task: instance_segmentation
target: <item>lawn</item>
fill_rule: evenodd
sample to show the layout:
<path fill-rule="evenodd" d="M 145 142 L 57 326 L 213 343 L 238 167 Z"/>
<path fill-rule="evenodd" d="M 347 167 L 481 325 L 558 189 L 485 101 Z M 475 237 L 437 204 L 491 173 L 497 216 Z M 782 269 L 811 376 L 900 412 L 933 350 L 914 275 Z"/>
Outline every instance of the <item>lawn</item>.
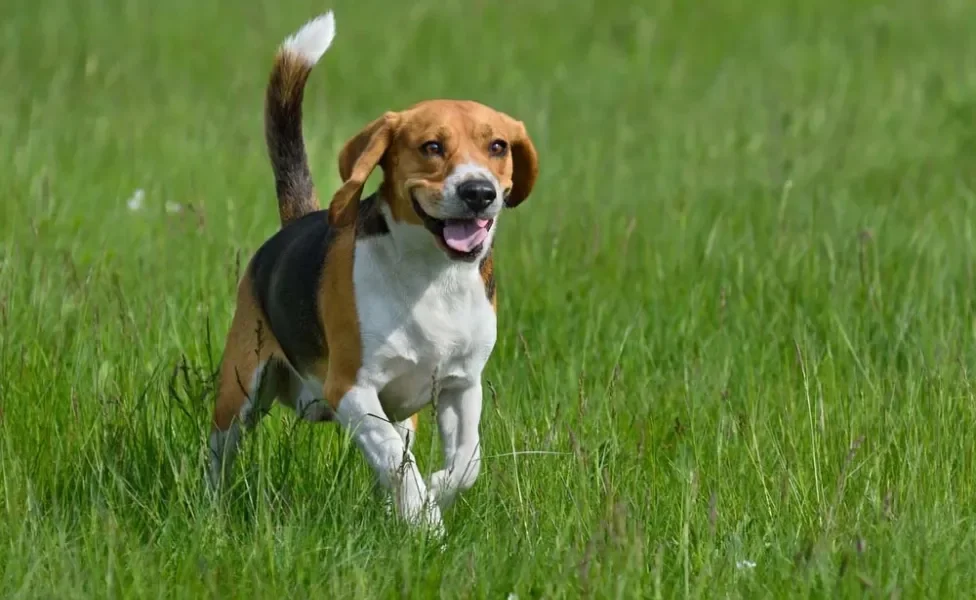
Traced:
<path fill-rule="evenodd" d="M 976 590 L 976 38 L 976 4 L 970 0 L 657 2 L 524 0 L 373 0 L 212 2 L 129 0 L 4 0 L 0 9 L 0 594 L 4 598 L 267 597 L 624 598 L 959 597 Z M 529 201 L 507 214 L 497 237 L 498 344 L 486 371 L 482 477 L 446 517 L 445 549 L 410 534 L 375 502 L 365 461 L 335 426 L 304 424 L 277 408 L 244 446 L 233 494 L 219 505 L 209 501 L 203 478 L 212 389 L 242 264 L 279 223 L 262 130 L 263 91 L 275 46 L 306 20 L 330 7 L 336 10 L 338 34 L 307 88 L 305 132 L 316 184 L 326 197 L 337 185 L 336 153 L 344 140 L 380 113 L 432 97 L 474 98 L 524 120 L 540 154 L 541 176 Z M 437 467 L 432 415 L 424 413 L 417 453 L 425 474 Z"/>

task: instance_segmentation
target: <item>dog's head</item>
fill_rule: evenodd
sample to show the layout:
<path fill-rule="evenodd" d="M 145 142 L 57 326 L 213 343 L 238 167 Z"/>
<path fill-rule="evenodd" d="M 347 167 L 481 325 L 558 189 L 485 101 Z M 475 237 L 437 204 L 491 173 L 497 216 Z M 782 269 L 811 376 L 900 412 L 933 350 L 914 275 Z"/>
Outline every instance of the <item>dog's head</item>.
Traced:
<path fill-rule="evenodd" d="M 349 225 L 355 222 L 358 202 L 366 179 L 378 164 L 385 174 L 381 192 L 395 221 L 425 226 L 434 241 L 449 257 L 460 260 L 475 260 L 490 243 L 494 223 L 503 206 L 513 207 L 523 202 L 531 193 L 538 171 L 538 161 L 536 151 L 522 123 L 479 103 L 467 101 L 434 100 L 420 103 L 402 112 L 389 112 L 369 124 L 346 143 L 339 155 L 339 169 L 343 184 L 334 196 L 329 208 L 330 220 L 335 225 Z"/>

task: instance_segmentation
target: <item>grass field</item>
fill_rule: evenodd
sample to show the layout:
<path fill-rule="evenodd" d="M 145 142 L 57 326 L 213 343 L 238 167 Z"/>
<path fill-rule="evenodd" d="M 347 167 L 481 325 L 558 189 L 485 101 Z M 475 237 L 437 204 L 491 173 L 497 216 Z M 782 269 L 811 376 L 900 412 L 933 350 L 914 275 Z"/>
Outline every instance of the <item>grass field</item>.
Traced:
<path fill-rule="evenodd" d="M 200 3 L 187 0 L 5 0 L 0 7 L 0 496 L 0 597 L 448 597 L 494 598 L 955 597 L 976 590 L 976 262 L 976 4 L 969 0 L 640 2 L 334 0 L 332 5 L 305 0 Z M 237 492 L 223 507 L 208 503 L 203 473 L 212 388 L 241 265 L 278 224 L 261 123 L 263 89 L 275 47 L 286 34 L 327 7 L 336 9 L 339 36 L 309 82 L 305 129 L 316 183 L 326 196 L 338 183 L 334 157 L 342 141 L 379 113 L 435 96 L 478 98 L 525 121 L 540 153 L 541 175 L 532 199 L 507 217 L 498 237 L 499 341 L 488 367 L 481 479 L 446 517 L 446 551 L 410 535 L 374 502 L 367 465 L 334 427 L 296 424 L 290 413 L 277 409 L 243 448 Z M 424 473 L 436 467 L 433 419 L 423 415 L 418 455 Z"/>

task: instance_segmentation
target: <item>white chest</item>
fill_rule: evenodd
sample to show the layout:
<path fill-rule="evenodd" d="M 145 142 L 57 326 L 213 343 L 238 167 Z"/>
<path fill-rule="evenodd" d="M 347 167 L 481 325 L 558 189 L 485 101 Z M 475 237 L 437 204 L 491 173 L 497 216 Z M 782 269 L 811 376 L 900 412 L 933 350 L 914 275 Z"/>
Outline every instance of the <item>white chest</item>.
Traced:
<path fill-rule="evenodd" d="M 385 411 L 391 419 L 399 420 L 415 413 L 432 400 L 435 387 L 443 388 L 454 385 L 466 385 L 479 379 L 496 341 L 496 315 L 486 295 L 476 264 L 464 263 L 449 264 L 401 261 L 394 269 L 380 240 L 357 243 L 354 282 L 362 343 L 362 364 L 359 375 L 360 383 L 376 388 Z"/>

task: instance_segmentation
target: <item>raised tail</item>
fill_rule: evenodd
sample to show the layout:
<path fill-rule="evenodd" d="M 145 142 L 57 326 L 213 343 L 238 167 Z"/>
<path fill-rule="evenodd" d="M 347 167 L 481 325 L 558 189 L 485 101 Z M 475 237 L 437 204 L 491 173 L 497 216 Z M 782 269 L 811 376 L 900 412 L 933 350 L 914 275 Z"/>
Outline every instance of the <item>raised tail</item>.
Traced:
<path fill-rule="evenodd" d="M 282 43 L 276 55 L 266 93 L 265 118 L 265 134 L 268 151 L 274 172 L 280 219 L 283 227 L 309 213 L 319 209 L 319 203 L 309 168 L 302 131 L 302 104 L 305 85 L 313 67 L 329 47 L 335 35 L 335 21 L 333 13 L 329 11 L 307 23 Z"/>

